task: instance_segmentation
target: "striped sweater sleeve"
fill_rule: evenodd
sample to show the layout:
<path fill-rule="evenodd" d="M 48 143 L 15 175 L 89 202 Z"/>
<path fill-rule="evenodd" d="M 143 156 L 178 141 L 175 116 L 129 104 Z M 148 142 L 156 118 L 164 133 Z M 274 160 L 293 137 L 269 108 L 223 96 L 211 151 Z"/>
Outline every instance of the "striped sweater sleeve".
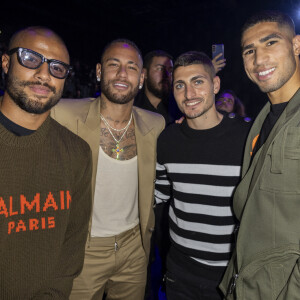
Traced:
<path fill-rule="evenodd" d="M 159 164 L 157 161 L 156 168 L 156 175 L 155 194 L 155 198 L 156 204 L 159 204 L 163 202 L 167 202 L 170 198 L 171 192 L 171 185 L 170 181 L 167 176 L 167 172 L 166 168 L 163 164 Z"/>

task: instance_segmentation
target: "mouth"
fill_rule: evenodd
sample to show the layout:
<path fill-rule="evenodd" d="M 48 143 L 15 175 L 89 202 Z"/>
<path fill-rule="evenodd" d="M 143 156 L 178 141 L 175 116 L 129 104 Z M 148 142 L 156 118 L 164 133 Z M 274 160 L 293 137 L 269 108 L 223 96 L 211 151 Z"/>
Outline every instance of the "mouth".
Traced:
<path fill-rule="evenodd" d="M 112 85 L 117 89 L 122 90 L 123 90 L 127 89 L 129 86 L 128 84 L 120 82 L 117 82 Z"/>
<path fill-rule="evenodd" d="M 31 91 L 32 91 L 36 94 L 41 95 L 48 95 L 51 91 L 48 87 L 41 85 L 30 85 L 29 87 Z"/>
<path fill-rule="evenodd" d="M 257 72 L 257 76 L 259 80 L 265 80 L 269 79 L 275 70 L 276 68 L 274 67 L 263 71 Z"/>
<path fill-rule="evenodd" d="M 185 105 L 188 107 L 192 107 L 202 102 L 202 100 L 188 100 L 190 101 L 185 101 Z"/>

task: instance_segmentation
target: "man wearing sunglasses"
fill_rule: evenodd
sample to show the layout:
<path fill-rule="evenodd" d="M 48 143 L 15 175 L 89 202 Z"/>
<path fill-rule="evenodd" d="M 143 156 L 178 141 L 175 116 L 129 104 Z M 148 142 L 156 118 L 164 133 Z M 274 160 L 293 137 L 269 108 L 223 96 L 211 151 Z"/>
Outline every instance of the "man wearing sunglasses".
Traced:
<path fill-rule="evenodd" d="M 74 278 L 79 274 L 82 268 L 87 231 L 91 205 L 91 152 L 88 144 L 50 118 L 50 110 L 60 99 L 66 77 L 70 69 L 68 52 L 63 40 L 50 30 L 42 27 L 30 27 L 16 33 L 11 39 L 8 52 L 2 56 L 2 67 L 7 77 L 7 84 L 4 96 L 0 100 L 0 252 L 0 299 L 68 299 Z"/>

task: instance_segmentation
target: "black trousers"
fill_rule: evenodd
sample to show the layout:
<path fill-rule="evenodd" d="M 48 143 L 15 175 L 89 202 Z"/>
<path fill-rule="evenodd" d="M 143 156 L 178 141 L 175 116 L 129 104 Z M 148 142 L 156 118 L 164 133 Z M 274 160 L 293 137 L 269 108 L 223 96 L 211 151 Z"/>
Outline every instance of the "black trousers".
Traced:
<path fill-rule="evenodd" d="M 166 294 L 168 300 L 222 300 L 223 298 L 221 293 L 218 288 L 219 281 L 215 281 L 193 273 L 186 265 L 180 265 L 175 261 L 168 255 L 167 260 L 167 271 L 165 279 L 166 281 Z"/>

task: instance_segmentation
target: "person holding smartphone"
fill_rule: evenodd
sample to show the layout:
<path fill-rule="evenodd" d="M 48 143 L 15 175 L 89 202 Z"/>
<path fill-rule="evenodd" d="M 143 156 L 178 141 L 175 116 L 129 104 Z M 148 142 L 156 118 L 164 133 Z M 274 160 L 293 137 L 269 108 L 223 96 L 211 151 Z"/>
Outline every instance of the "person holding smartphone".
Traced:
<path fill-rule="evenodd" d="M 215 69 L 216 74 L 217 73 L 223 69 L 226 65 L 226 60 L 224 56 L 224 44 L 213 44 L 212 47 L 212 62 Z"/>

